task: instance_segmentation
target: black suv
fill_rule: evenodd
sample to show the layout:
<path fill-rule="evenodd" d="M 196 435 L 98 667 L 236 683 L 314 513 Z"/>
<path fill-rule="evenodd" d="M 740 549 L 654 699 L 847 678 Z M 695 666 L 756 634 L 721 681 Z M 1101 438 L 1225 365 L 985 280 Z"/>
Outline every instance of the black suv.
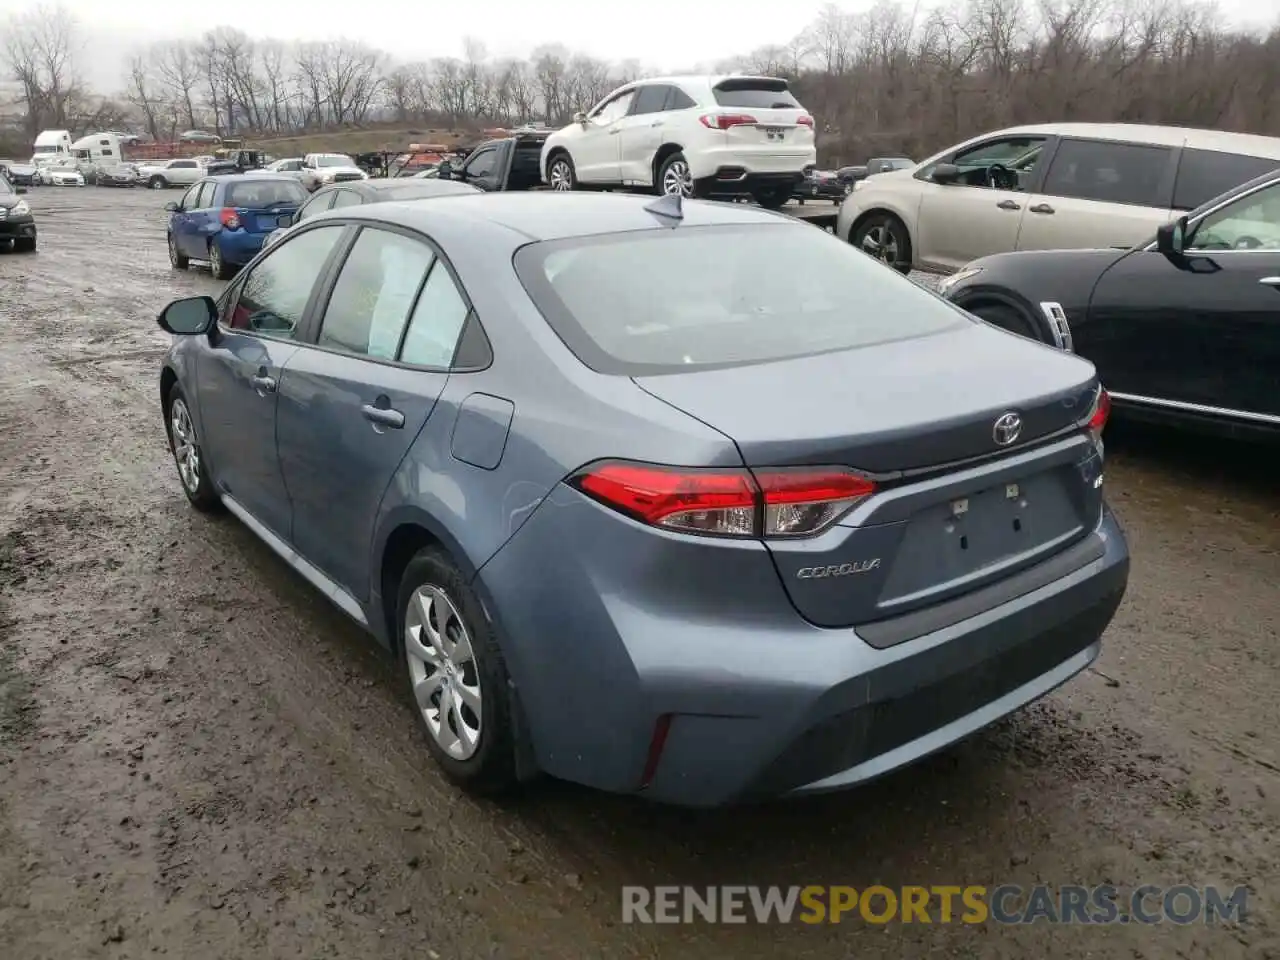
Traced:
<path fill-rule="evenodd" d="M 27 191 L 22 187 L 13 187 L 5 175 L 0 175 L 0 242 L 11 242 L 14 250 L 20 252 L 34 252 L 37 245 L 37 229 L 29 207 L 21 195 Z"/>

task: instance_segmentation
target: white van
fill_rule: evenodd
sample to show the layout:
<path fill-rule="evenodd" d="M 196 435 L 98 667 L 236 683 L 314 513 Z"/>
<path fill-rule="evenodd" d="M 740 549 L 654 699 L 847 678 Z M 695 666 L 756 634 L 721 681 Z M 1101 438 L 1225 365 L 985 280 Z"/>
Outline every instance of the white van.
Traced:
<path fill-rule="evenodd" d="M 33 146 L 32 164 L 37 166 L 57 161 L 71 158 L 72 140 L 69 130 L 45 130 L 38 135 Z"/>

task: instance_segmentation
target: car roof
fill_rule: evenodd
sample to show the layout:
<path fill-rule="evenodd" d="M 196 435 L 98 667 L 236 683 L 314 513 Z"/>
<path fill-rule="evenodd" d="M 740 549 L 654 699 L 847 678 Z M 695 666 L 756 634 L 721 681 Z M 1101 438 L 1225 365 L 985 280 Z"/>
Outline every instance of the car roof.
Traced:
<path fill-rule="evenodd" d="M 1019 126 L 984 134 L 981 139 L 999 136 L 1024 134 L 1134 142 L 1153 145 L 1233 152 L 1243 151 L 1266 158 L 1275 157 L 1280 158 L 1280 138 L 1188 127 L 1115 123 L 1051 123 Z"/>
<path fill-rule="evenodd" d="M 644 230 L 670 229 L 645 208 L 656 201 L 653 197 L 616 194 L 564 193 L 548 191 L 451 195 L 447 204 L 419 204 L 412 200 L 382 203 L 369 207 L 349 207 L 333 213 L 392 223 L 429 233 L 436 221 L 446 218 L 457 223 L 486 224 L 516 232 L 532 242 Z M 682 226 L 696 226 L 797 223 L 794 219 L 749 205 L 684 200 Z"/>

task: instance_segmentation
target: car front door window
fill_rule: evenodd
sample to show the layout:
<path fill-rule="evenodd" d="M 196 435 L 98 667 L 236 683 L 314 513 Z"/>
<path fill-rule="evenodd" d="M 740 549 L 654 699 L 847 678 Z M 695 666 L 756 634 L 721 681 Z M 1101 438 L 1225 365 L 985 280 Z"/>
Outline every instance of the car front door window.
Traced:
<path fill-rule="evenodd" d="M 957 153 L 951 161 L 961 172 L 958 184 L 973 187 L 1009 190 L 1024 192 L 1028 190 L 1042 155 L 1046 137 L 1012 137 L 980 144 Z"/>
<path fill-rule="evenodd" d="M 1232 202 L 1205 217 L 1195 229 L 1187 245 L 1188 250 L 1202 251 L 1253 250 L 1273 252 L 1280 251 L 1280 183 L 1273 184 Z"/>
<path fill-rule="evenodd" d="M 343 207 L 358 205 L 362 204 L 362 199 L 359 194 L 351 190 L 336 190 L 331 209 L 335 209 Z"/>
<path fill-rule="evenodd" d="M 610 125 L 626 115 L 635 96 L 635 91 L 628 91 L 605 104 L 598 109 L 592 120 L 596 124 L 602 126 Z"/>
<path fill-rule="evenodd" d="M 640 88 L 633 100 L 630 115 L 637 116 L 659 113 L 663 111 L 668 98 L 670 87 L 660 84 L 649 84 Z"/>
<path fill-rule="evenodd" d="M 198 209 L 197 200 L 203 185 L 196 185 L 187 190 L 178 206 L 180 210 L 186 211 Z"/>
<path fill-rule="evenodd" d="M 360 234 L 345 262 L 327 306 L 317 341 L 318 346 L 353 354 L 389 360 L 396 358 L 402 333 L 417 294 L 433 260 L 432 250 L 420 241 L 385 230 L 366 228 Z"/>
<path fill-rule="evenodd" d="M 299 209 L 295 222 L 300 222 L 324 212 L 330 209 L 333 202 L 336 191 L 317 193 Z"/>
<path fill-rule="evenodd" d="M 302 320 L 314 286 L 344 229 L 341 224 L 322 226 L 286 238 L 254 266 L 242 284 L 231 315 L 230 328 L 275 338 L 293 339 Z"/>
<path fill-rule="evenodd" d="M 492 174 L 496 167 L 496 161 L 497 157 L 496 150 L 488 149 L 476 155 L 463 169 L 464 179 L 469 180 L 483 178 Z"/>

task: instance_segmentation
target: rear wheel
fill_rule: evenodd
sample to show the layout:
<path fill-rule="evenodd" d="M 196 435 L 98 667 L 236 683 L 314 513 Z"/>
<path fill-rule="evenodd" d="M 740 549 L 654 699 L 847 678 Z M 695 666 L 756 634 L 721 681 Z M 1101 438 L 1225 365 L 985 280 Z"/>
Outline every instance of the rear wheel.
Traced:
<path fill-rule="evenodd" d="M 167 187 L 167 181 L 162 177 L 157 175 L 150 178 L 148 182 L 149 187 L 154 190 L 159 190 Z"/>
<path fill-rule="evenodd" d="M 873 213 L 863 220 L 855 227 L 850 241 L 866 254 L 905 274 L 911 271 L 912 254 L 909 237 L 905 226 L 898 217 L 887 213 Z"/>
<path fill-rule="evenodd" d="M 785 187 L 777 186 L 775 187 L 758 189 L 752 193 L 756 203 L 763 208 L 771 210 L 779 210 L 790 200 L 791 190 Z M 799 203 L 804 203 L 802 198 Z"/>
<path fill-rule="evenodd" d="M 236 267 L 225 262 L 219 244 L 216 239 L 209 242 L 209 259 L 211 271 L 215 278 L 221 280 L 229 280 L 233 278 L 236 272 Z"/>
<path fill-rule="evenodd" d="M 692 198 L 695 193 L 695 187 L 688 163 L 682 152 L 676 152 L 667 157 L 659 169 L 657 182 L 661 193 L 667 195 L 680 195 L 686 198 Z"/>
<path fill-rule="evenodd" d="M 566 192 L 574 190 L 577 186 L 576 173 L 573 161 L 567 152 L 561 152 L 554 155 L 548 167 L 548 182 L 552 190 L 560 192 Z"/>
<path fill-rule="evenodd" d="M 167 239 L 169 256 L 172 266 L 176 269 L 186 269 L 189 265 L 189 258 L 179 252 L 174 235 L 170 232 Z"/>
<path fill-rule="evenodd" d="M 477 793 L 492 794 L 510 789 L 517 782 L 508 674 L 491 625 L 476 594 L 448 555 L 434 546 L 420 551 L 408 564 L 398 592 L 397 619 L 403 662 L 414 704 L 414 711 L 433 756 L 451 780 Z"/>

